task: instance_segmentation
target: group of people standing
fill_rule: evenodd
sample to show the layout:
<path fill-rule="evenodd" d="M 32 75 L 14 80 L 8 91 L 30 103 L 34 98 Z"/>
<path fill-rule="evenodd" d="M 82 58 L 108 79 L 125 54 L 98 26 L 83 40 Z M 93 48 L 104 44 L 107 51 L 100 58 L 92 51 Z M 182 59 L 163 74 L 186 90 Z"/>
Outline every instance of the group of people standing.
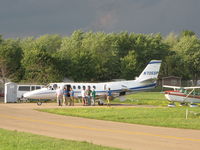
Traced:
<path fill-rule="evenodd" d="M 66 105 L 66 107 L 69 103 L 69 106 L 74 106 L 74 92 L 72 88 L 69 88 L 69 89 L 65 87 L 64 87 L 63 91 L 59 86 L 56 91 L 57 99 L 58 106 Z"/>
<path fill-rule="evenodd" d="M 59 86 L 56 91 L 57 99 L 58 106 L 66 105 L 67 107 L 67 105 L 72 106 L 74 106 L 74 92 L 72 88 L 71 87 L 69 88 L 64 87 L 63 91 Z M 92 91 L 89 85 L 87 89 L 86 88 L 84 85 L 83 88 L 81 92 L 82 102 L 83 105 L 86 106 L 91 106 L 91 105 L 95 106 L 96 92 L 94 87 Z M 110 101 L 112 96 L 112 92 L 109 87 L 109 89 L 106 93 L 107 99 L 106 97 L 107 101 L 107 105 L 110 105 Z"/>
<path fill-rule="evenodd" d="M 95 105 L 96 93 L 95 88 L 94 90 L 94 87 L 92 91 L 89 85 L 87 91 L 85 87 L 83 87 L 83 88 L 82 92 L 81 90 L 82 102 L 84 106 L 88 105 L 89 106 L 93 105 L 94 106 Z"/>

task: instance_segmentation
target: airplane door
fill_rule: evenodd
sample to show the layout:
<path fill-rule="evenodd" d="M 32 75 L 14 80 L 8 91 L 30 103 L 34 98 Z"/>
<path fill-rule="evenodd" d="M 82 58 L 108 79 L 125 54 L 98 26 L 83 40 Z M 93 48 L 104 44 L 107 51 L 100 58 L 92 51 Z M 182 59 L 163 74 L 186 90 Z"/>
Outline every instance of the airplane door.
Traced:
<path fill-rule="evenodd" d="M 68 84 L 63 87 L 66 87 L 68 91 L 70 91 L 71 85 L 69 84 Z"/>

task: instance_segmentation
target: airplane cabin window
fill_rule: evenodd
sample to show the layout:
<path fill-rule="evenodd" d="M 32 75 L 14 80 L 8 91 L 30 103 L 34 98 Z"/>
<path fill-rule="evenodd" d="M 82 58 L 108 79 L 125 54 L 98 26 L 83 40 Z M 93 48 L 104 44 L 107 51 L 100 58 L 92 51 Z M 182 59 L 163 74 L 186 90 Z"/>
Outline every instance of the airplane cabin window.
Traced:
<path fill-rule="evenodd" d="M 73 86 L 73 89 L 76 89 L 76 86 Z"/>
<path fill-rule="evenodd" d="M 31 90 L 35 90 L 35 86 L 31 86 Z"/>
<path fill-rule="evenodd" d="M 78 86 L 78 89 L 81 89 L 81 86 Z"/>
<path fill-rule="evenodd" d="M 94 89 L 96 89 L 96 86 L 93 86 Z"/>
<path fill-rule="evenodd" d="M 36 86 L 36 89 L 41 89 L 41 87 L 40 86 Z"/>
<path fill-rule="evenodd" d="M 86 89 L 85 85 L 84 87 L 83 85 L 83 90 L 85 88 Z"/>
<path fill-rule="evenodd" d="M 87 87 L 91 89 L 91 86 L 89 86 Z"/>

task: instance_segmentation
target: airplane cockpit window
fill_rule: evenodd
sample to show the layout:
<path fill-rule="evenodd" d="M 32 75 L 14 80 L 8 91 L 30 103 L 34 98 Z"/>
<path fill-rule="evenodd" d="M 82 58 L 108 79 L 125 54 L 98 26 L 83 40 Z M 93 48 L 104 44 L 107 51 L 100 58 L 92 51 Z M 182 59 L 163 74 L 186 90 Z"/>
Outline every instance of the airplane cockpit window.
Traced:
<path fill-rule="evenodd" d="M 53 87 L 54 90 L 56 90 L 58 86 L 56 85 L 58 84 L 54 84 Z"/>

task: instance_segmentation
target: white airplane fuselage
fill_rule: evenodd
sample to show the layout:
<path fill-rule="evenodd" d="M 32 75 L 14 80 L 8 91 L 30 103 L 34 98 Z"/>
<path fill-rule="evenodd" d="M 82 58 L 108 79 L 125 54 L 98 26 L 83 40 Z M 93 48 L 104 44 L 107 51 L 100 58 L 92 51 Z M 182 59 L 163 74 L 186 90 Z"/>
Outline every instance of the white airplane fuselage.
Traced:
<path fill-rule="evenodd" d="M 34 99 L 55 99 L 56 97 L 56 88 L 59 87 L 62 89 L 65 87 L 73 89 L 75 93 L 75 97 L 79 97 L 81 96 L 81 92 L 84 86 L 87 91 L 89 85 L 91 89 L 95 89 L 97 97 L 98 96 L 105 95 L 108 88 L 110 88 L 114 96 L 116 95 L 117 96 L 124 95 L 130 92 L 134 92 L 148 90 L 156 87 L 156 82 L 160 68 L 161 62 L 160 60 L 153 60 L 149 62 L 149 63 L 140 75 L 136 80 L 131 80 L 112 82 L 92 83 L 49 83 L 48 87 L 33 91 L 25 93 L 23 96 L 25 97 L 23 98 Z"/>
<path fill-rule="evenodd" d="M 94 86 L 95 87 L 96 95 L 102 96 L 100 95 L 105 95 L 107 90 L 106 91 L 105 87 L 109 87 L 112 91 L 114 95 L 118 95 L 119 96 L 122 92 L 122 94 L 128 92 L 133 92 L 142 91 L 150 89 L 155 88 L 156 84 L 157 83 L 152 83 L 146 84 L 140 83 L 135 80 L 131 81 L 115 82 L 96 83 L 51 83 L 50 85 L 52 88 L 54 84 L 62 89 L 66 86 L 68 86 L 72 87 L 75 93 L 75 97 L 80 97 L 81 95 L 81 91 L 83 86 L 87 87 L 86 88 L 86 90 L 88 86 L 92 87 L 91 90 Z M 24 96 L 25 98 L 36 99 L 55 99 L 56 97 L 56 89 L 51 88 L 47 87 L 48 88 L 43 88 L 39 90 L 37 90 L 30 92 L 25 93 Z M 79 90 L 78 87 L 81 87 Z M 123 86 L 127 85 L 126 86 L 126 87 Z"/>

